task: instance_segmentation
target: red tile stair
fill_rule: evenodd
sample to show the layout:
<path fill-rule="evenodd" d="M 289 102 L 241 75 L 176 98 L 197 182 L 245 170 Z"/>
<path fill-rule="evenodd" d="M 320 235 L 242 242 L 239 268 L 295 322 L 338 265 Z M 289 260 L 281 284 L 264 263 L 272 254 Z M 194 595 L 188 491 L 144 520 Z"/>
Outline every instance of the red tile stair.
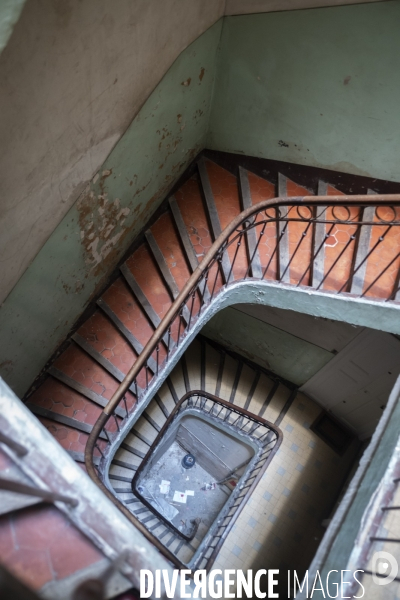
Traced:
<path fill-rule="evenodd" d="M 175 193 L 164 213 L 148 231 L 143 242 L 122 266 L 120 275 L 101 296 L 96 310 L 71 338 L 69 347 L 56 358 L 40 385 L 29 394 L 27 401 L 29 408 L 67 451 L 83 466 L 83 456 L 88 435 L 99 414 L 144 347 L 176 296 L 221 231 L 246 207 L 279 195 L 288 197 L 288 217 L 302 211 L 306 214 L 309 208 L 290 206 L 290 196 L 311 195 L 309 190 L 277 173 L 278 186 L 242 168 L 237 176 L 207 159 L 201 158 L 196 172 Z M 257 249 L 252 276 L 274 281 L 281 279 L 283 283 L 308 285 L 325 290 L 341 290 L 348 278 L 353 263 L 357 261 L 357 251 L 361 241 L 371 248 L 383 235 L 384 241 L 359 273 L 357 285 L 358 294 L 367 289 L 367 296 L 388 298 L 398 278 L 400 258 L 396 258 L 399 246 L 400 229 L 381 226 L 373 228 L 369 239 L 359 240 L 354 235 L 358 225 L 317 226 L 315 231 L 305 221 L 280 222 L 278 231 L 274 222 L 256 226 L 257 237 L 248 235 L 249 247 L 255 249 L 258 235 L 263 229 L 263 238 Z M 216 278 L 216 291 L 226 282 L 249 276 L 249 263 L 245 244 L 237 248 L 232 244 L 224 255 L 222 263 L 223 273 Z M 167 354 L 167 345 L 173 342 L 166 334 L 158 356 L 153 355 L 148 377 L 152 377 Z M 152 405 L 161 416 L 172 409 L 157 395 Z M 126 396 L 126 409 L 130 410 L 137 401 L 137 390 L 133 384 Z M 311 269 L 305 270 L 320 239 L 324 249 Z M 319 192 L 331 195 L 343 193 L 321 181 Z M 144 417 L 151 430 L 158 423 L 147 410 Z M 391 265 L 377 283 L 373 283 L 382 267 L 382 261 Z M 216 266 L 211 272 L 205 296 L 209 295 L 216 270 Z M 118 417 L 108 425 L 109 432 L 116 431 L 120 421 Z M 353 218 L 358 208 L 343 209 L 339 207 L 337 211 L 347 211 Z M 137 383 L 142 389 L 147 383 L 143 373 Z M 277 235 L 282 239 L 279 252 L 275 251 Z M 174 401 L 173 387 L 170 378 L 167 382 L 172 395 L 171 406 Z M 390 209 L 382 209 L 383 216 L 390 218 Z M 43 508 L 30 507 L 33 515 L 37 509 L 44 516 Z M 327 208 L 326 217 L 332 219 L 332 208 Z M 146 442 L 141 441 L 142 453 L 147 450 Z M 177 337 L 176 327 L 171 332 L 172 339 Z M 128 463 L 119 457 L 119 463 L 122 467 Z M 400 217 L 400 209 L 395 208 L 395 217 Z M 124 408 L 120 408 L 119 417 L 125 416 Z M 341 261 L 332 267 L 340 253 Z M 323 207 L 317 207 L 318 215 L 324 211 Z M 12 519 L 20 519 L 17 512 Z"/>

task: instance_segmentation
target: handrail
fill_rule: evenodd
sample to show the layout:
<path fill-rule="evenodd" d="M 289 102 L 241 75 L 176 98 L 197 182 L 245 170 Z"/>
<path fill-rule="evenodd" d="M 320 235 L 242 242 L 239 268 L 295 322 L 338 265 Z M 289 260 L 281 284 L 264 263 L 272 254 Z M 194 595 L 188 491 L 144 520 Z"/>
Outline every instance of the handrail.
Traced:
<path fill-rule="evenodd" d="M 59 501 L 74 507 L 78 506 L 79 500 L 70 496 L 50 491 L 40 488 L 25 484 L 15 480 L 2 477 L 0 477 L 0 490 L 10 491 L 16 493 L 36 497 L 48 502 L 53 503 Z"/>
<path fill-rule="evenodd" d="M 184 319 L 183 308 L 192 296 L 190 319 L 192 315 L 196 292 L 203 298 L 199 313 L 207 302 L 203 297 L 207 284 L 208 271 L 216 264 L 218 273 L 221 269 L 219 264 L 229 245 L 239 237 L 235 258 L 242 238 L 246 235 L 246 226 L 249 230 L 265 222 L 256 220 L 258 215 L 265 210 L 269 222 L 283 222 L 296 221 L 312 223 L 330 223 L 356 225 L 358 233 L 362 225 L 371 226 L 380 225 L 390 227 L 400 225 L 400 221 L 385 220 L 378 216 L 378 222 L 349 219 L 339 219 L 335 216 L 334 220 L 317 218 L 314 214 L 314 207 L 364 207 L 382 205 L 390 207 L 400 206 L 400 194 L 372 194 L 370 195 L 350 195 L 279 197 L 261 202 L 241 212 L 224 230 L 214 242 L 177 297 L 170 307 L 134 364 L 116 390 L 94 425 L 87 442 L 85 450 L 85 461 L 88 474 L 103 491 L 138 528 L 144 535 L 154 543 L 165 556 L 176 565 L 178 560 L 163 545 L 158 542 L 121 502 L 117 500 L 100 479 L 94 464 L 93 455 L 96 448 L 102 453 L 97 441 L 108 420 L 119 404 L 140 373 L 144 369 L 147 381 L 149 367 L 147 363 L 153 352 L 159 349 L 159 345 L 166 336 L 171 340 L 171 325 L 179 317 L 178 344 L 180 340 L 181 323 Z M 289 216 L 290 209 L 283 217 L 280 213 L 280 207 L 309 207 L 310 215 L 307 219 L 298 212 L 298 217 L 294 218 Z M 266 210 L 276 210 L 276 217 L 271 217 Z M 238 233 L 228 245 L 228 241 L 233 232 Z M 166 362 L 170 359 L 170 349 L 168 343 Z M 277 238 L 276 251 L 282 238 L 282 234 Z M 361 265 L 351 267 L 353 275 Z M 157 351 L 157 372 L 153 374 L 158 377 L 159 369 Z M 228 284 L 233 268 L 233 263 L 231 270 L 225 285 Z M 367 260 L 372 251 L 369 251 L 362 263 Z M 200 283 L 205 285 L 202 291 L 198 287 Z M 188 332 L 191 324 L 189 319 L 186 329 Z M 398 278 L 396 281 L 397 291 L 400 287 Z M 248 260 L 251 266 L 254 255 Z M 214 293 L 215 282 L 211 299 Z M 353 234 L 352 239 L 357 238 Z"/>
<path fill-rule="evenodd" d="M 28 452 L 27 448 L 21 444 L 17 442 L 8 436 L 3 432 L 0 431 L 0 443 L 2 443 L 6 445 L 14 451 L 17 455 L 17 456 L 21 457 L 25 456 Z"/>
<path fill-rule="evenodd" d="M 363 205 L 373 205 L 377 203 L 400 205 L 400 194 L 392 194 L 390 195 L 365 195 L 343 196 L 310 196 L 277 198 L 270 200 L 263 201 L 241 212 L 224 230 L 212 245 L 179 294 L 163 318 L 144 348 L 142 352 L 103 410 L 104 414 L 111 415 L 131 384 L 154 350 L 157 344 L 166 333 L 169 325 L 188 293 L 199 280 L 211 261 L 236 228 L 253 215 L 266 209 L 289 205 L 294 206 L 303 205 L 322 206 L 336 204 L 340 206 Z"/>

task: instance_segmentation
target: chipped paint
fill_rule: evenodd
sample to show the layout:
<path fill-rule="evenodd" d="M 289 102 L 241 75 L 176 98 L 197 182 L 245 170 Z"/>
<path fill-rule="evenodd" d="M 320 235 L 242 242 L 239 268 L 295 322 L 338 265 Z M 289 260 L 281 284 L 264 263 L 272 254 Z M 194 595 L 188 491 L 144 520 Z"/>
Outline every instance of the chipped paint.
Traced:
<path fill-rule="evenodd" d="M 98 172 L 48 240 L 6 301 L 0 313 L 0 328 L 2 339 L 0 362 L 12 361 L 0 369 L 7 381 L 20 396 L 24 393 L 90 301 L 99 294 L 113 269 L 178 178 L 194 158 L 205 146 L 215 66 L 215 59 L 222 23 L 218 22 L 183 52 L 153 92 Z M 206 69 L 208 75 L 193 93 L 193 84 L 188 91 L 189 83 L 196 80 L 202 68 Z"/>
<path fill-rule="evenodd" d="M 98 265 L 104 261 L 118 243 L 127 229 L 125 223 L 131 209 L 128 207 L 121 208 L 119 198 L 115 198 L 113 202 L 108 201 L 107 192 L 96 196 L 89 187 L 81 196 L 77 203 L 77 209 L 79 217 L 80 237 L 82 245 L 86 252 L 85 263 L 91 267 L 92 272 Z M 102 178 L 108 177 L 112 174 L 112 170 L 103 171 Z M 102 181 L 101 186 L 105 186 Z"/>

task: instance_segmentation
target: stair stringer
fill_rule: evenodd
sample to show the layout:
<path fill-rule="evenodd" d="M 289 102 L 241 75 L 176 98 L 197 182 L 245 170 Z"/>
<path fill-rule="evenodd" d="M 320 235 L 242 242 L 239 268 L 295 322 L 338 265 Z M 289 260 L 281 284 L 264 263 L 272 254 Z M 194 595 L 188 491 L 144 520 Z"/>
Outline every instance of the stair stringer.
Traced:
<path fill-rule="evenodd" d="M 258 304 L 291 310 L 319 317 L 342 321 L 354 325 L 369 327 L 373 324 L 375 329 L 400 334 L 400 305 L 394 303 L 388 304 L 382 301 L 348 295 L 312 290 L 308 287 L 302 287 L 276 282 L 247 279 L 226 285 L 202 311 L 200 317 L 192 319 L 190 331 L 181 338 L 179 346 L 171 352 L 169 360 L 159 371 L 140 398 L 133 412 L 125 419 L 120 431 L 109 444 L 100 465 L 103 481 L 113 495 L 113 488 L 109 480 L 108 473 L 112 461 L 119 447 L 176 365 L 191 343 L 208 321 L 222 309 L 239 303 Z"/>

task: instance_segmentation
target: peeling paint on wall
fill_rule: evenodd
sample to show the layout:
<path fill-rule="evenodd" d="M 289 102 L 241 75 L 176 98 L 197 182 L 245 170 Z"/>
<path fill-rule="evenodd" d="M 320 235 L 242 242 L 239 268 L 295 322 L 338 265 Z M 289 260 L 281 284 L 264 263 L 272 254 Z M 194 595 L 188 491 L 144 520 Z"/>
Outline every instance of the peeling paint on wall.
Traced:
<path fill-rule="evenodd" d="M 81 242 L 86 256 L 85 263 L 91 267 L 89 276 L 96 276 L 97 272 L 96 267 L 107 259 L 110 264 L 114 264 L 116 254 L 122 238 L 130 231 L 124 226 L 131 209 L 127 207 L 122 207 L 119 197 L 110 202 L 107 193 L 96 195 L 89 186 L 77 201 L 77 209 L 79 216 L 79 221 Z M 105 170 L 102 175 L 100 181 L 112 174 L 112 170 Z"/>
<path fill-rule="evenodd" d="M 0 371 L 18 394 L 23 393 L 91 299 L 101 288 L 111 270 L 179 176 L 199 151 L 205 147 L 311 165 L 358 174 L 400 180 L 398 159 L 400 85 L 392 73 L 400 71 L 400 40 L 396 28 L 400 15 L 400 5 L 397 1 L 330 9 L 231 17 L 217 23 L 183 52 L 151 95 L 99 171 L 53 233 L 0 309 Z M 67 202 L 82 176 L 74 172 L 63 179 L 60 192 Z M 215 60 L 222 30 L 218 80 L 215 86 L 212 115 L 210 110 L 215 74 Z M 85 183 L 91 155 L 77 161 L 75 171 L 81 171 L 85 163 Z M 107 140 L 107 152 L 116 140 L 110 136 Z"/>
<path fill-rule="evenodd" d="M 173 184 L 205 145 L 214 75 L 214 64 L 222 23 L 218 22 L 183 52 L 151 95 L 98 172 L 54 232 L 8 297 L 0 311 L 0 328 L 2 343 L 0 350 L 0 372 L 18 395 L 24 393 L 90 301 L 100 290 L 108 276 L 165 196 Z"/>

